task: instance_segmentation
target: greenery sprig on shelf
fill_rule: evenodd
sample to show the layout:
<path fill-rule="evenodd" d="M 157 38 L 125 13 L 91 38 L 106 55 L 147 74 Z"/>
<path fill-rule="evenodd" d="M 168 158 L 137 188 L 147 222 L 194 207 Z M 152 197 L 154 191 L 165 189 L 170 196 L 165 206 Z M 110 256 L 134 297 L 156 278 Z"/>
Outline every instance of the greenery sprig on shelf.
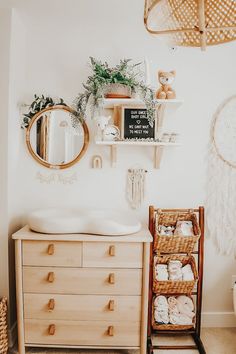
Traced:
<path fill-rule="evenodd" d="M 137 94 L 144 103 L 145 103 L 147 111 L 147 119 L 152 127 L 155 117 L 154 91 L 146 85 L 142 79 L 140 67 L 141 63 L 131 64 L 131 59 L 120 60 L 120 63 L 114 67 L 109 67 L 107 62 L 103 63 L 90 56 L 90 65 L 93 73 L 88 77 L 87 82 L 83 84 L 84 92 L 79 94 L 78 95 L 74 102 L 74 107 L 77 114 L 74 120 L 74 125 L 82 120 L 86 118 L 86 114 L 87 106 L 90 106 L 92 118 L 96 112 L 98 113 L 103 104 L 105 90 L 109 84 L 119 84 L 127 86 L 131 89 L 132 94 Z"/>
<path fill-rule="evenodd" d="M 29 111 L 27 113 L 23 114 L 23 121 L 21 127 L 22 128 L 24 129 L 28 127 L 30 123 L 31 120 L 35 114 L 46 108 L 55 106 L 56 105 L 60 105 L 67 106 L 63 99 L 62 98 L 56 99 L 51 98 L 50 96 L 46 96 L 42 95 L 43 96 L 37 96 L 35 93 L 34 98 L 34 100 L 29 107 Z"/>

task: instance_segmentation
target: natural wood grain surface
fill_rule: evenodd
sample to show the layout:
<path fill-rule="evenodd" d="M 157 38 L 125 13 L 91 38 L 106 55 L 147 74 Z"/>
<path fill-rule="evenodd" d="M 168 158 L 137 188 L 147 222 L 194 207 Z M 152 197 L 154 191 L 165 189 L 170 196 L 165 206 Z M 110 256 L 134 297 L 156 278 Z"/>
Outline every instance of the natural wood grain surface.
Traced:
<path fill-rule="evenodd" d="M 141 295 L 142 271 L 138 269 L 99 269 L 87 268 L 79 269 L 81 268 L 37 267 L 23 267 L 23 291 L 26 293 L 39 293 L 72 294 L 99 294 L 106 295 L 104 294 L 125 295 Z M 54 280 L 52 283 L 48 282 L 48 274 L 53 271 L 54 275 Z M 113 273 L 115 281 L 113 284 L 108 281 Z"/>
<path fill-rule="evenodd" d="M 18 339 L 18 346 L 19 354 L 23 354 L 25 353 L 24 340 L 24 327 L 23 300 L 22 279 L 22 244 L 21 240 L 17 240 L 15 244 L 15 258 L 16 280 L 16 290 L 17 312 L 17 317 Z"/>
<path fill-rule="evenodd" d="M 82 243 L 78 242 L 63 242 L 41 241 L 23 241 L 23 265 L 36 266 L 50 266 L 73 267 L 81 267 L 82 263 Z"/>
<path fill-rule="evenodd" d="M 92 242 L 83 242 L 83 267 L 103 267 L 126 268 L 142 268 L 142 243 L 106 243 L 102 242 L 98 243 Z"/>
<path fill-rule="evenodd" d="M 19 343 L 20 354 L 24 354 L 25 347 L 30 345 L 56 347 L 111 348 L 137 348 L 141 346 L 141 353 L 145 352 L 146 331 L 145 316 L 146 292 L 145 286 L 147 279 L 145 270 L 148 265 L 143 263 L 148 262 L 147 249 L 144 245 L 146 241 L 148 246 L 152 239 L 149 231 L 145 228 L 136 234 L 116 237 L 78 234 L 62 235 L 47 235 L 35 233 L 26 227 L 14 235 L 17 245 L 24 245 L 18 254 L 17 267 L 20 281 L 18 290 L 20 318 L 17 325 L 21 332 L 21 339 Z M 24 264 L 22 264 L 21 256 L 22 254 Z"/>
<path fill-rule="evenodd" d="M 143 264 L 144 268 L 143 269 L 142 288 L 142 292 L 141 321 L 141 343 L 140 354 L 145 354 L 146 352 L 147 342 L 147 338 L 148 316 L 148 309 L 149 287 L 149 265 L 150 249 L 150 245 L 147 243 L 145 243 L 143 249 Z"/>
<path fill-rule="evenodd" d="M 147 227 L 145 226 L 138 232 L 133 234 L 118 236 L 90 235 L 92 234 L 44 234 L 31 231 L 27 225 L 12 235 L 12 239 L 32 240 L 47 241 L 81 241 L 93 242 L 91 241 L 98 242 L 152 242 L 152 237 Z"/>
<path fill-rule="evenodd" d="M 108 296 L 100 295 L 69 295 L 47 294 L 36 294 L 28 293 L 24 295 L 24 315 L 26 319 L 71 320 L 86 320 L 90 321 L 105 320 L 136 322 L 140 322 L 141 318 L 141 296 L 116 296 L 112 295 Z M 49 308 L 49 303 L 52 306 Z"/>
<path fill-rule="evenodd" d="M 139 346 L 140 342 L 140 323 L 134 321 L 131 326 L 130 322 L 116 322 L 94 321 L 61 321 L 55 320 L 53 323 L 47 320 L 33 320 L 27 319 L 25 322 L 26 333 L 25 338 L 26 343 L 37 344 L 48 344 L 81 345 L 100 345 L 117 346 L 115 345 L 124 346 Z M 49 329 L 53 324 L 55 327 L 55 332 L 53 336 L 48 333 Z"/>

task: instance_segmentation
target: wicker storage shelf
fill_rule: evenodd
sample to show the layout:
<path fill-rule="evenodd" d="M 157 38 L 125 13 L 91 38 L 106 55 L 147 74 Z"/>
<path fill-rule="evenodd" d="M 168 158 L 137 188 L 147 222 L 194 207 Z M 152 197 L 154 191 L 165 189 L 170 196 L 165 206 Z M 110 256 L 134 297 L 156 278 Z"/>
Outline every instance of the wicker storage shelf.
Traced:
<path fill-rule="evenodd" d="M 200 237 L 200 230 L 197 218 L 194 212 L 190 211 L 182 212 L 175 211 L 171 212 L 167 211 L 163 211 L 159 209 L 157 211 L 155 223 L 154 248 L 154 252 L 165 253 L 190 253 L 193 251 L 196 244 Z M 176 226 L 177 221 L 192 221 L 194 235 L 190 236 L 175 235 L 171 236 L 161 235 L 158 232 L 158 225 L 172 226 Z"/>
<path fill-rule="evenodd" d="M 7 300 L 5 297 L 0 300 L 0 354 L 6 354 L 8 350 L 8 345 L 7 326 Z"/>
<path fill-rule="evenodd" d="M 152 328 L 155 330 L 165 331 L 167 330 L 174 331 L 172 330 L 179 331 L 186 330 L 194 328 L 195 322 L 195 316 L 193 319 L 193 323 L 190 325 L 183 325 L 165 324 L 159 324 L 155 321 L 154 312 L 155 311 L 154 306 L 154 301 L 155 297 L 153 298 L 152 307 Z M 193 298 L 191 296 L 187 296 L 192 300 L 193 302 Z"/>
<path fill-rule="evenodd" d="M 160 294 L 160 293 L 165 294 L 189 294 L 191 293 L 198 278 L 198 274 L 195 260 L 193 256 L 173 255 L 166 255 L 164 256 L 157 256 L 154 258 L 153 275 L 153 292 Z M 171 281 L 173 280 L 161 281 L 156 279 L 155 264 L 167 264 L 171 260 L 180 260 L 183 266 L 190 264 L 193 272 L 194 277 L 194 281 Z"/>

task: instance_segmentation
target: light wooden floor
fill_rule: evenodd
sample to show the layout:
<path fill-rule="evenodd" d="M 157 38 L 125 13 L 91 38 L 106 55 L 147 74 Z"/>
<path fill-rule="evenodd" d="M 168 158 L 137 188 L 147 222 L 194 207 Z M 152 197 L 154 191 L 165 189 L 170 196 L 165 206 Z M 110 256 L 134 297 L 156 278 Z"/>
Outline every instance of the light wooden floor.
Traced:
<path fill-rule="evenodd" d="M 203 328 L 202 333 L 202 340 L 205 346 L 206 352 L 208 354 L 236 354 L 236 328 Z M 53 349 L 31 348 L 27 350 L 28 354 L 89 354 L 122 354 L 138 354 L 138 351 L 131 351 L 124 350 L 120 351 L 116 350 L 85 350 L 67 349 L 59 350 Z M 199 351 L 191 350 L 159 350 L 154 352 L 157 354 L 197 354 Z M 183 343 L 188 344 L 192 343 L 191 338 L 184 338 L 176 337 L 174 338 L 168 338 L 168 344 L 173 344 L 173 342 L 179 344 Z M 166 337 L 159 337 L 158 344 L 167 344 Z M 17 351 L 12 351 L 12 354 L 17 354 Z"/>
<path fill-rule="evenodd" d="M 203 328 L 201 338 L 204 344 L 205 349 L 207 354 L 236 354 L 236 328 Z M 179 337 L 172 338 L 168 338 L 168 342 L 166 341 L 166 337 L 162 336 L 164 337 L 159 338 L 158 344 L 178 344 L 176 345 L 183 344 L 194 344 L 193 340 L 188 337 L 183 338 Z M 157 354 L 198 354 L 198 350 L 158 350 L 154 352 Z"/>

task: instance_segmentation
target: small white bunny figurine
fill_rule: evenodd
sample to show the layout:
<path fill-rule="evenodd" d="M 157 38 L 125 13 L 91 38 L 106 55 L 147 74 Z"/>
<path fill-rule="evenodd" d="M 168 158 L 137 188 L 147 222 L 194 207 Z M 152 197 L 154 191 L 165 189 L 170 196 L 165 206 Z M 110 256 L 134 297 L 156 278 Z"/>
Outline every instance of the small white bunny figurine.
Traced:
<path fill-rule="evenodd" d="M 103 132 L 105 128 L 108 124 L 110 119 L 111 119 L 111 116 L 97 116 L 95 119 L 95 121 L 99 135 L 98 133 L 99 137 L 100 135 L 101 140 L 103 140 Z"/>

